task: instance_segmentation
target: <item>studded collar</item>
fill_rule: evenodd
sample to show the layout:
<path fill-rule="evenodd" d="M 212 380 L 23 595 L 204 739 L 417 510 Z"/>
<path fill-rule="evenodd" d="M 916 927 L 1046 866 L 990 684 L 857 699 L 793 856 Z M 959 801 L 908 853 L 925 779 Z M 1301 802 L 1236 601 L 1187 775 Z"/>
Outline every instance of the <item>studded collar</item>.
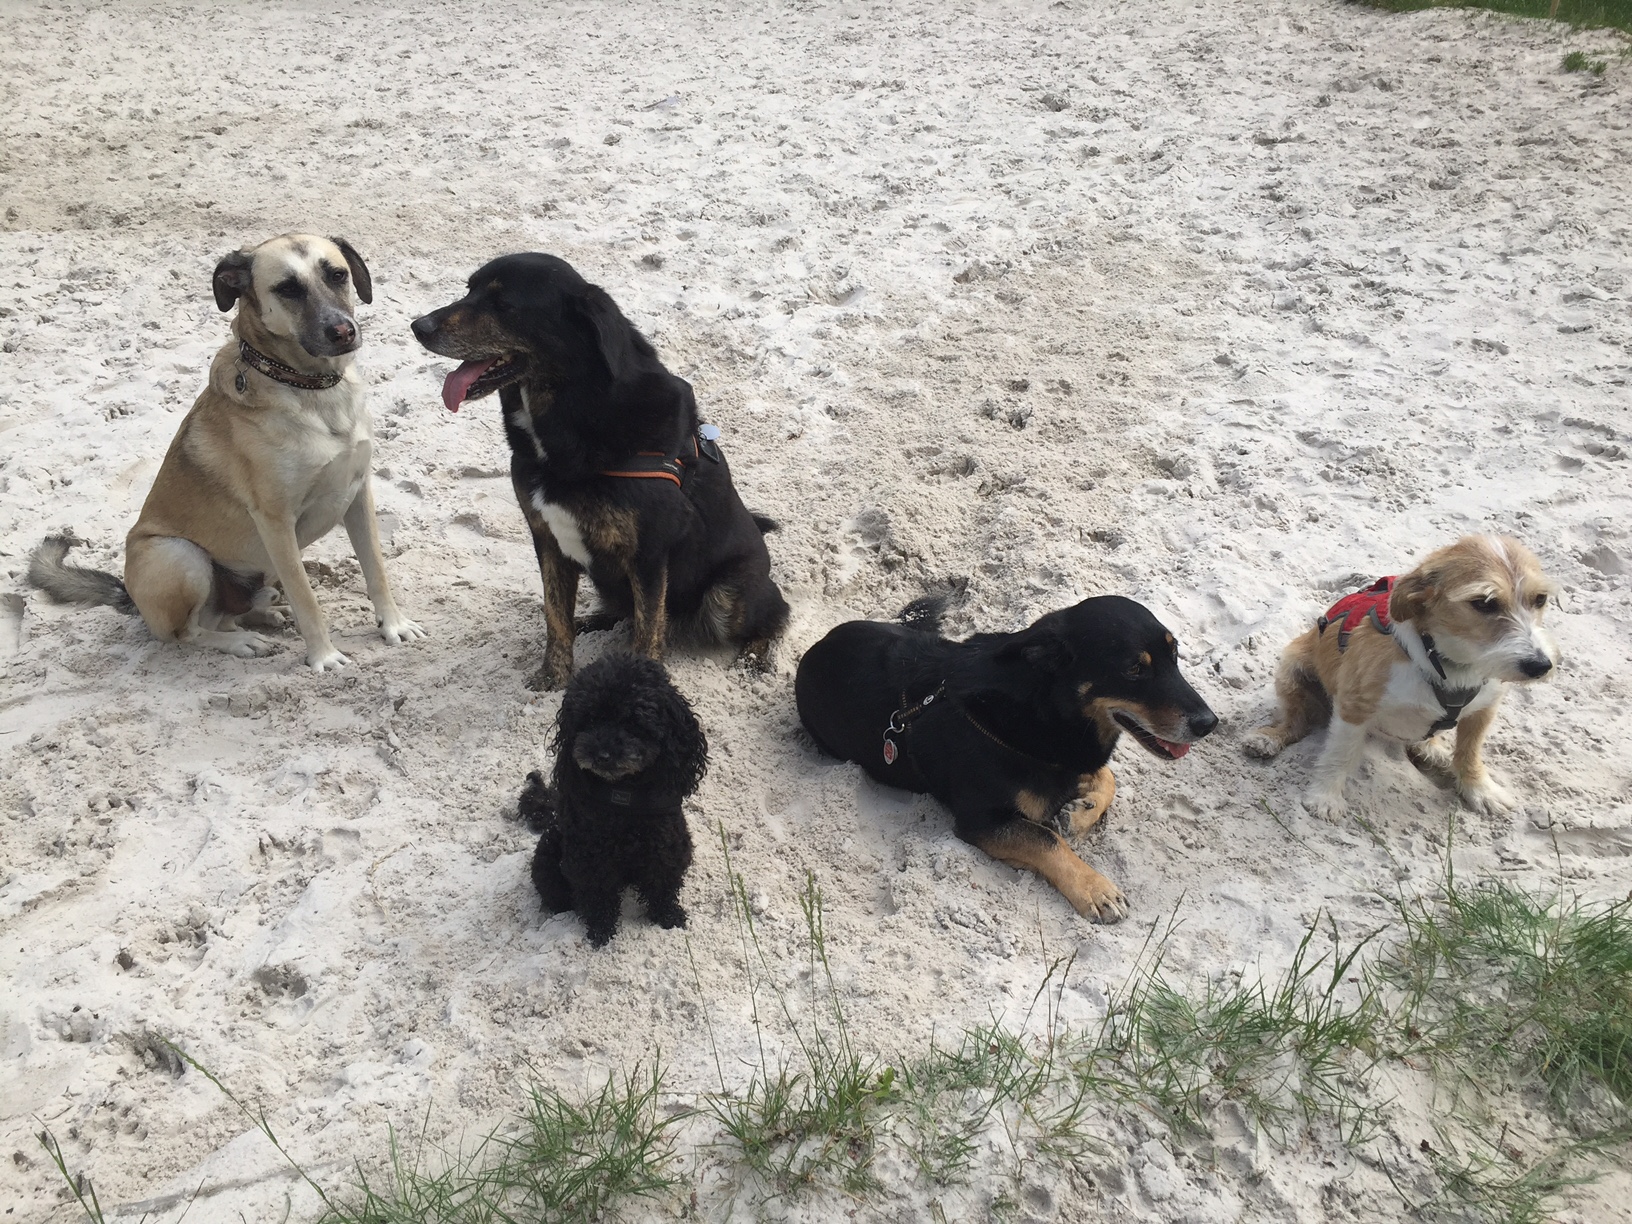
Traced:
<path fill-rule="evenodd" d="M 240 340 L 239 356 L 242 362 L 273 380 L 298 389 L 309 390 L 324 390 L 332 388 L 342 380 L 343 374 L 338 372 L 310 374 L 299 371 L 255 349 L 245 341 Z M 235 382 L 236 389 L 243 393 L 246 383 L 241 371 Z"/>

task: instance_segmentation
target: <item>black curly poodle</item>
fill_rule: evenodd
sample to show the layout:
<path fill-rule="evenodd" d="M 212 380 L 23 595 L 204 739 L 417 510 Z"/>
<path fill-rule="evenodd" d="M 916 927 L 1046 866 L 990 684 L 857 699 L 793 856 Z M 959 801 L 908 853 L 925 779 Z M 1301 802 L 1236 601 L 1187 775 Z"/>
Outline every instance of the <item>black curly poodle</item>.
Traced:
<path fill-rule="evenodd" d="M 532 864 L 532 878 L 545 906 L 554 912 L 578 911 L 593 946 L 605 946 L 617 929 L 623 889 L 634 886 L 655 923 L 665 928 L 686 926 L 686 913 L 677 898 L 694 849 L 680 804 L 698 787 L 707 767 L 707 740 L 689 704 L 673 685 L 662 665 L 644 657 L 620 654 L 604 657 L 580 671 L 568 685 L 556 723 L 554 775 L 548 785 L 537 770 L 530 773 L 520 800 L 520 813 L 541 835 Z"/>

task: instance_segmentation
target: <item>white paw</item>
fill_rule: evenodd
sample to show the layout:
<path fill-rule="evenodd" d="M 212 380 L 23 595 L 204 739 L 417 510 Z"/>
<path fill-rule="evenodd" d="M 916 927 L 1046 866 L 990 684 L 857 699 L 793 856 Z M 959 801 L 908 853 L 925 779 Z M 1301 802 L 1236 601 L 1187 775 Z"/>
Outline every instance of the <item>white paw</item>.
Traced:
<path fill-rule="evenodd" d="M 1515 797 L 1505 788 L 1487 779 L 1478 785 L 1458 787 L 1458 793 L 1465 804 L 1472 810 L 1486 814 L 1498 814 L 1512 810 L 1516 804 Z"/>
<path fill-rule="evenodd" d="M 350 664 L 349 658 L 329 644 L 307 650 L 306 663 L 316 673 L 339 669 Z"/>
<path fill-rule="evenodd" d="M 1312 815 L 1328 821 L 1335 821 L 1341 818 L 1346 810 L 1346 806 L 1341 790 L 1311 789 L 1302 796 L 1302 805 Z"/>
<path fill-rule="evenodd" d="M 1266 729 L 1260 729 L 1247 734 L 1241 741 L 1242 750 L 1248 755 L 1260 759 L 1271 759 L 1278 755 L 1282 749 L 1283 745 L 1279 737 Z"/>
<path fill-rule="evenodd" d="M 221 647 L 225 652 L 241 658 L 263 657 L 271 653 L 275 648 L 275 643 L 260 634 L 245 630 L 232 632 L 230 641 Z"/>
<path fill-rule="evenodd" d="M 428 636 L 427 632 L 416 622 L 399 615 L 379 620 L 378 624 L 382 638 L 392 646 L 422 639 Z"/>

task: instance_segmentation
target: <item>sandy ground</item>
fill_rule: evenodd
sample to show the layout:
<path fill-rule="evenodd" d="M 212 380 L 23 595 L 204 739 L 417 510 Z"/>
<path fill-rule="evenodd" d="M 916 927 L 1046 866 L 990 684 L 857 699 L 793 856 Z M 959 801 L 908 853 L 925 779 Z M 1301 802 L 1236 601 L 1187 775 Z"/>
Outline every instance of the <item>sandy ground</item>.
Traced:
<path fill-rule="evenodd" d="M 1632 597 L 1627 74 L 1561 75 L 1560 53 L 1612 39 L 1451 10 L 1401 17 L 1331 3 L 750 5 L 310 4 L 9 3 L 0 13 L 0 923 L 0 1197 L 7 1220 L 71 1219 L 32 1133 L 48 1124 L 121 1215 L 173 1222 L 202 1181 L 198 1220 L 310 1218 L 312 1201 L 209 1083 L 159 1066 L 143 1034 L 169 1035 L 269 1115 L 295 1155 L 326 1176 L 383 1153 L 387 1126 L 430 1117 L 437 1138 L 484 1127 L 513 1105 L 525 1068 L 572 1088 L 661 1050 L 677 1092 L 715 1086 L 703 1004 L 729 1067 L 753 1036 L 718 827 L 794 988 L 804 959 L 798 890 L 815 873 L 849 1018 L 887 1056 L 997 1013 L 1018 1017 L 1052 958 L 1076 952 L 1062 1007 L 1090 1024 L 1158 921 L 1180 914 L 1166 963 L 1180 981 L 1281 964 L 1317 912 L 1354 935 L 1385 915 L 1384 893 L 1432 889 L 1454 814 L 1458 869 L 1605 898 L 1632 887 Z M 752 680 L 722 658 L 679 653 L 670 664 L 710 734 L 714 766 L 692 809 L 700 853 L 686 890 L 701 995 L 681 937 L 632 920 L 607 952 L 591 951 L 576 920 L 539 914 L 513 798 L 543 749 L 557 700 L 522 687 L 543 645 L 537 581 L 492 400 L 450 417 L 437 400 L 445 363 L 416 348 L 405 326 L 495 252 L 555 251 L 612 292 L 720 426 L 746 500 L 784 522 L 771 553 L 796 615 L 773 676 Z M 123 536 L 226 328 L 207 287 L 220 254 L 293 227 L 349 236 L 375 273 L 361 356 L 378 430 L 377 491 L 398 598 L 434 635 L 399 649 L 379 642 L 341 533 L 310 550 L 328 569 L 318 593 L 355 665 L 336 676 L 304 672 L 295 636 L 271 659 L 244 661 L 154 643 L 135 618 L 48 606 L 21 582 L 26 553 L 49 528 L 74 528 L 83 559 L 120 569 Z M 796 727 L 791 678 L 800 651 L 842 618 L 890 614 L 935 577 L 967 574 L 974 594 L 958 628 L 1009 629 L 1088 594 L 1117 591 L 1149 603 L 1181 638 L 1189 672 L 1225 724 L 1176 766 L 1122 747 L 1117 804 L 1082 852 L 1125 887 L 1135 916 L 1118 927 L 1088 926 L 1053 891 L 957 842 L 942 811 L 819 757 Z M 1349 787 L 1357 820 L 1315 821 L 1296 802 L 1318 739 L 1267 765 L 1244 759 L 1239 740 L 1266 711 L 1277 650 L 1357 577 L 1400 571 L 1430 547 L 1487 527 L 1526 539 L 1562 585 L 1560 675 L 1509 699 L 1488 754 L 1524 801 L 1510 818 L 1473 817 L 1389 751 Z M 1314 1139 L 1283 1153 L 1245 1135 L 1179 1153 L 1133 1122 L 1094 1167 L 1036 1174 L 1022 1208 L 1035 1219 L 1386 1219 L 1403 1209 L 1385 1175 Z M 1415 1176 L 1426 1101 L 1405 1099 L 1383 1150 Z M 899 1180 L 855 1218 L 922 1219 L 928 1190 Z M 710 1212 L 754 1215 L 705 1158 L 695 1176 Z M 995 1180 L 941 1193 L 947 1219 L 983 1219 Z M 1626 1186 L 1581 1194 L 1563 1220 L 1609 1220 Z M 794 1212 L 818 1220 L 857 1204 L 830 1199 Z"/>

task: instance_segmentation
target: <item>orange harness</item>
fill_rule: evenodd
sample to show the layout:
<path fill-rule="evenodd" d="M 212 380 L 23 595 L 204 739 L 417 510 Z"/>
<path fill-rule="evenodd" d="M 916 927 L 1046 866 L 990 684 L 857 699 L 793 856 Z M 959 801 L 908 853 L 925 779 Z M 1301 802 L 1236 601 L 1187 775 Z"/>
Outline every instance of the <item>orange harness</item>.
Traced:
<path fill-rule="evenodd" d="M 721 454 L 717 442 L 720 432 L 717 426 L 702 425 L 691 439 L 693 451 L 689 458 L 679 453 L 669 454 L 647 451 L 637 452 L 633 459 L 620 469 L 599 471 L 599 475 L 617 478 L 640 478 L 669 480 L 682 490 L 699 460 L 705 457 L 715 463 L 721 462 Z"/>

